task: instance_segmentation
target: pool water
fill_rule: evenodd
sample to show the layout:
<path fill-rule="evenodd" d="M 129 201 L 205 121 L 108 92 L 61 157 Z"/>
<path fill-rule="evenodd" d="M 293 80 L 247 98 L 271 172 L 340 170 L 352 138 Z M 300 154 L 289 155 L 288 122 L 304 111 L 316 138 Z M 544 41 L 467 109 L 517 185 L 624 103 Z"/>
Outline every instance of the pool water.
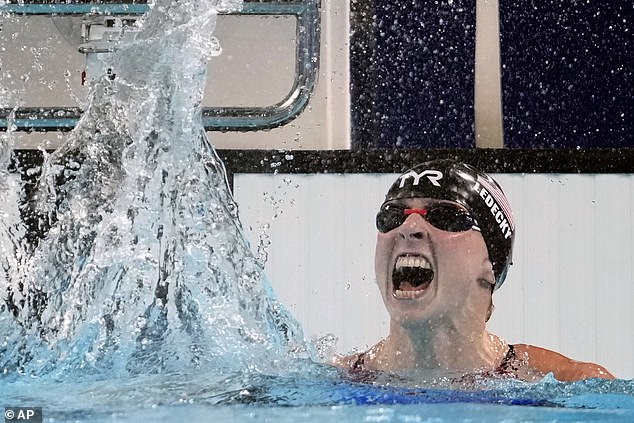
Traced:
<path fill-rule="evenodd" d="M 618 421 L 625 422 L 634 420 L 634 384 L 630 381 L 612 381 L 592 380 L 574 383 L 561 383 L 549 377 L 536 384 L 527 384 L 515 381 L 490 381 L 487 389 L 456 389 L 386 386 L 357 382 L 332 368 L 311 363 L 301 363 L 303 369 L 272 376 L 259 373 L 239 373 L 220 375 L 212 371 L 193 374 L 148 375 L 92 380 L 37 383 L 33 380 L 21 380 L 3 385 L 0 394 L 6 406 L 43 407 L 43 416 L 46 421 L 104 422 L 145 421 L 290 421 L 442 422 L 545 421 Z"/>
<path fill-rule="evenodd" d="M 180 372 L 205 366 L 220 369 L 262 369 L 292 349 L 304 350 L 302 329 L 276 298 L 258 260 L 244 237 L 223 166 L 202 127 L 200 105 L 206 77 L 206 62 L 220 50 L 212 34 L 219 9 L 240 6 L 240 2 L 209 0 L 170 1 L 162 0 L 146 16 L 134 41 L 121 45 L 111 58 L 114 80 L 104 75 L 91 83 L 88 108 L 64 145 L 45 158 L 37 191 L 29 201 L 38 226 L 47 230 L 38 242 L 28 243 L 14 234 L 24 234 L 25 226 L 13 210 L 0 227 L 2 282 L 11 298 L 0 306 L 0 366 L 8 375 L 19 372 L 32 376 L 118 375 L 151 372 Z"/>

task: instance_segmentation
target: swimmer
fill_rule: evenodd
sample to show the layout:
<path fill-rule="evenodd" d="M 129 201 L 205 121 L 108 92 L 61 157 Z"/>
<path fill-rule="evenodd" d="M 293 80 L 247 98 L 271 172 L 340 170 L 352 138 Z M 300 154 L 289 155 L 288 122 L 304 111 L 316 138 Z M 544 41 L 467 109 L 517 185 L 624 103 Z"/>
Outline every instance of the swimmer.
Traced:
<path fill-rule="evenodd" d="M 526 344 L 510 345 L 499 337 L 487 331 L 486 324 L 493 310 L 492 294 L 503 284 L 510 265 L 515 232 L 514 220 L 507 199 L 498 184 L 489 176 L 468 165 L 449 160 L 438 160 L 419 165 L 403 174 L 393 183 L 376 217 L 378 231 L 375 258 L 376 280 L 390 318 L 389 336 L 365 352 L 335 359 L 335 365 L 353 371 L 394 371 L 414 369 L 449 375 L 478 373 L 512 377 L 533 382 L 552 372 L 559 381 L 574 381 L 589 378 L 615 378 L 603 367 L 596 364 L 575 361 L 556 352 Z"/>

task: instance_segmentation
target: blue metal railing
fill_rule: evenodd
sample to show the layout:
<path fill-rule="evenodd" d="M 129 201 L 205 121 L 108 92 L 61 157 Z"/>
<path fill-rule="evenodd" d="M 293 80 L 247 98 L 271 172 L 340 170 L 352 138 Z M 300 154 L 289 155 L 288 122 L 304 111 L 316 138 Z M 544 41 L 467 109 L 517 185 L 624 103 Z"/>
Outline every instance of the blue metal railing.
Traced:
<path fill-rule="evenodd" d="M 203 125 L 207 131 L 249 131 L 274 128 L 282 125 L 294 119 L 305 109 L 316 84 L 319 65 L 320 39 L 320 0 L 272 1 L 247 1 L 243 3 L 241 10 L 220 12 L 225 15 L 271 15 L 294 16 L 296 20 L 296 51 L 295 76 L 292 87 L 287 95 L 281 100 L 273 105 L 262 107 L 204 107 L 202 111 Z M 72 4 L 49 1 L 10 0 L 2 4 L 0 0 L 0 13 L 7 13 L 23 15 L 88 15 L 92 14 L 115 15 L 124 15 L 145 14 L 151 7 L 144 2 L 133 1 L 101 2 L 74 1 Z M 76 107 L 26 107 L 17 109 L 5 108 L 0 110 L 0 130 L 7 130 L 10 124 L 13 130 L 40 131 L 67 131 L 75 127 L 83 111 Z"/>

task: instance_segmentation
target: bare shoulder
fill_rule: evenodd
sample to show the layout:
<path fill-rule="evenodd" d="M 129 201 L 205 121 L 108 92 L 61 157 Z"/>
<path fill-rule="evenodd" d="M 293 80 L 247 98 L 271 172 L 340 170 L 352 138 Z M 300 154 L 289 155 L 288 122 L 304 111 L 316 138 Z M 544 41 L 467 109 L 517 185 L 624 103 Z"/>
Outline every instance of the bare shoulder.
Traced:
<path fill-rule="evenodd" d="M 553 373 L 556 379 L 562 381 L 576 381 L 591 378 L 595 378 L 614 379 L 615 377 L 606 369 L 602 366 L 594 363 L 576 361 L 554 351 L 539 347 L 525 344 L 515 344 L 514 348 L 518 358 L 525 360 L 529 365 L 542 374 Z"/>

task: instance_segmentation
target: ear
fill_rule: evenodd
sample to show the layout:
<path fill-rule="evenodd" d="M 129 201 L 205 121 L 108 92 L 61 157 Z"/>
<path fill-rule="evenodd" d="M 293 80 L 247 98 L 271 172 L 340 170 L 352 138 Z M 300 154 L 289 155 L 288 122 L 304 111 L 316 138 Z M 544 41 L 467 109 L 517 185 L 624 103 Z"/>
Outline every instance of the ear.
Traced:
<path fill-rule="evenodd" d="M 487 257 L 483 262 L 478 277 L 478 282 L 484 287 L 485 287 L 492 292 L 496 282 L 492 263 Z"/>

